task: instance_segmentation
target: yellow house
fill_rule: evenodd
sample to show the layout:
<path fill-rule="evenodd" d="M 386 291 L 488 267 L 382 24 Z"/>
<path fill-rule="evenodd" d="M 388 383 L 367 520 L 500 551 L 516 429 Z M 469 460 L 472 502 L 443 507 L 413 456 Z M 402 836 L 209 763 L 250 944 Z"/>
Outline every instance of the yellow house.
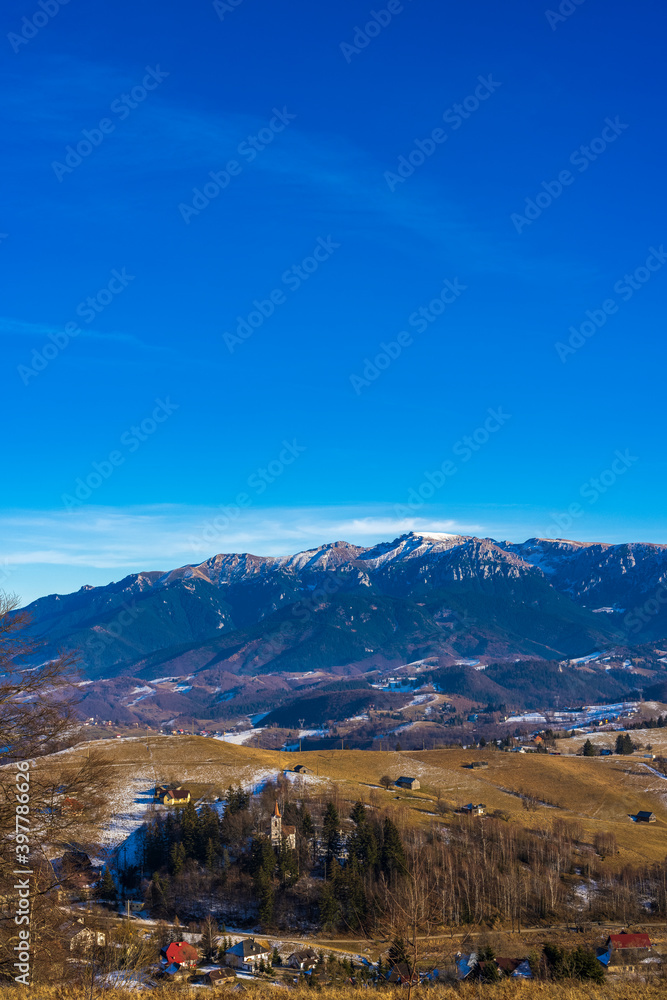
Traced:
<path fill-rule="evenodd" d="M 191 796 L 189 789 L 179 786 L 169 786 L 161 785 L 156 788 L 155 798 L 166 806 L 185 805 L 190 802 Z"/>

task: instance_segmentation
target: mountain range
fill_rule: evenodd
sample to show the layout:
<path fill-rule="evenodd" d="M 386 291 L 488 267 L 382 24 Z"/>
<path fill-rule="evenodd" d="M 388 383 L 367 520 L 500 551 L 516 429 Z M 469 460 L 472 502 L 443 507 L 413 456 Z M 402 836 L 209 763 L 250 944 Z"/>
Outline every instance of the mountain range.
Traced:
<path fill-rule="evenodd" d="M 433 656 L 442 667 L 472 657 L 485 663 L 528 658 L 550 660 L 581 657 L 606 646 L 646 643 L 667 636 L 667 604 L 662 601 L 667 575 L 667 546 L 643 543 L 617 545 L 534 538 L 520 544 L 459 535 L 411 533 L 367 548 L 340 541 L 286 557 L 263 557 L 247 554 L 217 554 L 197 565 L 133 574 L 106 586 L 85 586 L 73 594 L 44 596 L 28 606 L 35 635 L 42 643 L 38 659 L 49 658 L 62 649 L 79 649 L 82 674 L 89 680 L 127 675 L 148 681 L 161 677 L 184 677 L 212 671 L 238 678 L 316 671 L 355 676 Z"/>

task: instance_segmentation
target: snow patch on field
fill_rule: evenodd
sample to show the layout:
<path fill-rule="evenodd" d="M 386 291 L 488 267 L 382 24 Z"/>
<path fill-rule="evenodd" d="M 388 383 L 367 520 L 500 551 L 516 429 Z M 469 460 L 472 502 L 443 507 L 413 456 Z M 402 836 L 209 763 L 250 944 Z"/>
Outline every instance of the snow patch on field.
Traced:
<path fill-rule="evenodd" d="M 264 727 L 261 727 L 253 729 L 246 730 L 236 733 L 228 733 L 221 736 L 213 736 L 214 739 L 236 745 L 245 745 L 248 740 L 264 731 Z"/>
<path fill-rule="evenodd" d="M 153 801 L 152 788 L 147 788 L 146 774 L 136 776 L 126 775 L 109 797 L 109 818 L 101 832 L 100 843 L 108 850 L 114 850 L 124 843 L 145 821 L 148 807 Z"/>

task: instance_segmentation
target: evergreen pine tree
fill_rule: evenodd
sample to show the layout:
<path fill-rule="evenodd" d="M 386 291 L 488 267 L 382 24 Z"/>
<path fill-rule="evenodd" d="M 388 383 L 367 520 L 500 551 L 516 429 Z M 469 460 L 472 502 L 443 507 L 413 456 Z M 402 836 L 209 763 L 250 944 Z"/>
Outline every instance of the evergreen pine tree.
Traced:
<path fill-rule="evenodd" d="M 171 850 L 170 861 L 171 859 L 171 873 L 176 876 L 182 871 L 184 863 L 186 859 L 186 853 L 184 845 L 181 843 L 174 843 Z"/>
<path fill-rule="evenodd" d="M 408 956 L 405 943 L 402 937 L 398 937 L 393 940 L 388 952 L 388 956 L 389 962 L 393 965 L 401 963 L 408 963 Z"/>
<path fill-rule="evenodd" d="M 381 868 L 387 877 L 405 874 L 407 867 L 405 854 L 399 832 L 393 821 L 387 817 L 384 821 L 383 828 L 383 836 L 380 859 Z"/>
<path fill-rule="evenodd" d="M 115 883 L 113 877 L 109 868 L 105 866 L 101 879 L 98 883 L 96 892 L 97 898 L 103 900 L 111 902 L 116 902 L 117 898 L 117 893 Z"/>
<path fill-rule="evenodd" d="M 205 861 L 206 868 L 211 872 L 215 868 L 217 857 L 213 840 L 209 838 L 206 846 Z"/>
<path fill-rule="evenodd" d="M 340 908 L 331 884 L 328 882 L 323 885 L 320 896 L 319 903 L 319 914 L 321 927 L 325 930 L 329 930 L 336 927 L 340 918 Z"/>
<path fill-rule="evenodd" d="M 333 864 L 339 853 L 340 847 L 340 822 L 338 812 L 333 802 L 328 802 L 323 822 L 323 828 L 322 833 L 326 855 L 327 877 L 331 876 Z"/>
<path fill-rule="evenodd" d="M 350 817 L 357 826 L 361 823 L 365 822 L 366 818 L 366 811 L 362 801 L 357 801 L 354 806 L 351 812 Z"/>
<path fill-rule="evenodd" d="M 282 887 L 293 884 L 298 880 L 299 872 L 297 860 L 295 851 L 288 847 L 286 838 L 283 835 L 278 852 L 278 876 Z"/>
<path fill-rule="evenodd" d="M 186 804 L 182 811 L 181 820 L 181 842 L 187 859 L 196 857 L 196 849 L 198 834 L 199 819 L 193 802 L 191 801 Z"/>
<path fill-rule="evenodd" d="M 264 926 L 268 926 L 272 923 L 275 901 L 273 885 L 270 877 L 262 870 L 258 875 L 255 880 L 258 896 L 259 908 L 258 915 L 260 923 Z"/>

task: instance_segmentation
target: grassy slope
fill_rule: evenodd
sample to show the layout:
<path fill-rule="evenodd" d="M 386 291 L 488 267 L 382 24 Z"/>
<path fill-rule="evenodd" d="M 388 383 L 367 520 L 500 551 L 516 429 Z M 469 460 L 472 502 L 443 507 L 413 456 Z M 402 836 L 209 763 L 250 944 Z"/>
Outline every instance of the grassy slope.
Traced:
<path fill-rule="evenodd" d="M 289 754 L 230 744 L 201 737 L 173 737 L 151 736 L 87 744 L 72 751 L 75 757 L 96 746 L 115 763 L 118 775 L 116 792 L 109 796 L 109 823 L 120 814 L 132 812 L 138 821 L 148 799 L 147 792 L 155 783 L 177 781 L 190 784 L 195 791 L 221 791 L 233 782 L 251 786 L 301 762 L 314 772 L 306 781 L 325 790 L 327 780 L 335 780 L 343 797 L 352 802 L 359 797 L 403 809 L 406 821 L 432 823 L 438 789 L 446 803 L 456 807 L 472 800 L 509 813 L 512 820 L 533 828 L 550 826 L 554 818 L 576 818 L 582 821 L 588 840 L 600 829 L 615 832 L 620 850 L 615 864 L 663 859 L 667 821 L 667 781 L 652 774 L 635 758 L 585 758 L 511 754 L 489 751 L 436 750 L 432 751 L 318 751 Z M 419 777 L 422 787 L 418 793 L 378 788 L 379 778 L 386 773 L 394 778 L 405 774 Z M 659 820 L 654 824 L 638 826 L 627 817 L 641 809 L 653 810 Z M 520 794 L 529 794 L 547 804 L 530 813 L 523 806 Z M 474 759 L 489 760 L 489 768 L 470 770 L 462 765 Z M 61 755 L 57 759 L 61 765 L 68 757 Z"/>
<path fill-rule="evenodd" d="M 630 1000 L 665 1000 L 665 982 L 657 981 L 647 984 L 634 980 L 623 980 L 617 983 L 609 982 L 597 985 L 569 981 L 558 983 L 508 981 L 492 985 L 460 984 L 454 989 L 444 986 L 429 990 L 428 996 L 443 997 L 459 997 L 463 1000 L 515 1000 L 516 996 L 538 1000 Z M 89 987 L 56 987 L 40 986 L 37 992 L 28 991 L 25 995 L 38 996 L 43 1000 L 88 1000 L 90 994 Z M 208 986 L 195 991 L 189 986 L 181 989 L 173 985 L 149 993 L 151 997 L 198 996 L 234 996 L 230 987 L 212 991 Z M 324 987 L 316 993 L 323 1000 L 348 1000 L 352 998 L 368 998 L 368 989 L 342 985 Z M 276 997 L 276 987 L 269 983 L 251 983 L 245 980 L 243 987 L 251 997 L 263 998 Z M 105 1000 L 136 1000 L 137 991 L 105 989 L 103 993 Z M 407 996 L 406 987 L 384 988 L 379 995 L 392 998 L 403 998 Z M 292 995 L 298 1000 L 313 996 L 313 991 L 303 985 L 293 989 Z M 16 988 L 0 986 L 0 998 L 17 998 Z M 425 995 L 422 988 L 412 995 L 420 996 Z"/>

